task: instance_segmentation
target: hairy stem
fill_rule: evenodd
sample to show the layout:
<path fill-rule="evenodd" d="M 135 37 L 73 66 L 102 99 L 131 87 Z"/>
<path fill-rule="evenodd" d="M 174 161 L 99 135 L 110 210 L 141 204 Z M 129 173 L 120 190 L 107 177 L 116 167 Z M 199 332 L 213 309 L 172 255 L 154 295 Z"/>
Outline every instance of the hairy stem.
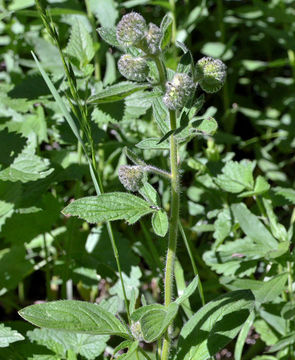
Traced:
<path fill-rule="evenodd" d="M 170 224 L 169 233 L 168 248 L 166 260 L 165 279 L 165 304 L 166 308 L 172 301 L 173 289 L 173 275 L 174 263 L 176 252 L 178 230 L 179 216 L 180 199 L 179 192 L 179 182 L 178 159 L 178 144 L 173 133 L 170 137 L 170 156 L 171 178 L 171 207 Z M 169 351 L 171 342 L 168 332 L 165 336 L 163 343 L 161 360 L 167 360 L 169 355 Z M 175 111 L 170 111 L 170 127 L 171 131 L 176 129 L 176 115 Z"/>

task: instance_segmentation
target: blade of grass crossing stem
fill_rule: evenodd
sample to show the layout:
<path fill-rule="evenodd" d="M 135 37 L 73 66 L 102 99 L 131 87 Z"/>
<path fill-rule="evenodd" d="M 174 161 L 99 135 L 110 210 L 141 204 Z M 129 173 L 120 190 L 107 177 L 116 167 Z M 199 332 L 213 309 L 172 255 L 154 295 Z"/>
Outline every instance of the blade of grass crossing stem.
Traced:
<path fill-rule="evenodd" d="M 242 328 L 239 334 L 236 344 L 234 354 L 234 359 L 237 360 L 241 360 L 242 356 L 243 348 L 249 332 L 252 325 L 254 321 L 255 317 L 255 313 L 256 312 L 252 311 L 249 316 Z"/>
<path fill-rule="evenodd" d="M 43 78 L 60 108 L 68 124 L 76 137 L 80 143 L 83 149 L 84 153 L 89 165 L 90 173 L 97 195 L 99 195 L 103 192 L 98 183 L 97 178 L 90 159 L 87 153 L 85 145 L 79 133 L 79 131 L 76 125 L 54 85 L 33 52 L 32 51 L 32 55 Z M 111 242 L 119 274 L 121 284 L 125 302 L 126 309 L 128 320 L 130 319 L 129 308 L 124 284 L 122 274 L 117 247 L 115 241 L 111 225 L 107 221 L 107 229 Z"/>
<path fill-rule="evenodd" d="M 194 259 L 189 242 L 184 231 L 182 224 L 179 221 L 179 228 L 181 235 L 183 239 L 188 253 L 190 258 L 194 274 L 194 275 L 199 277 L 198 288 L 199 293 L 202 303 L 203 307 L 205 305 L 205 301 L 202 284 L 200 278 L 196 264 L 194 260 Z"/>

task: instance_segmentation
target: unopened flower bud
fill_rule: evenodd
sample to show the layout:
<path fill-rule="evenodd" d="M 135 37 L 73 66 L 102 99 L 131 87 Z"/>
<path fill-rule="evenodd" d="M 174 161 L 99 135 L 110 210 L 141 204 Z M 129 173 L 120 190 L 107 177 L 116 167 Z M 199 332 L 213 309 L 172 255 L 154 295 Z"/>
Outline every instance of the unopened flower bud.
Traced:
<path fill-rule="evenodd" d="M 163 98 L 164 104 L 171 110 L 181 109 L 193 95 L 196 85 L 190 76 L 184 73 L 176 73 L 170 83 L 169 80 L 166 84 L 166 92 Z"/>
<path fill-rule="evenodd" d="M 118 172 L 119 178 L 120 181 L 127 190 L 134 192 L 138 190 L 141 186 L 142 184 L 142 180 L 144 176 L 143 168 L 142 167 L 137 165 L 133 166 L 125 165 L 121 165 Z"/>
<path fill-rule="evenodd" d="M 131 12 L 131 13 L 124 15 L 120 21 L 117 26 L 116 32 L 116 36 L 119 43 L 124 46 L 131 46 L 135 45 L 140 42 L 143 37 L 145 36 L 145 32 L 147 27 L 145 19 L 139 14 L 135 12 Z"/>
<path fill-rule="evenodd" d="M 135 322 L 132 322 L 131 326 L 130 329 L 131 327 L 131 332 L 134 338 L 138 340 L 138 341 L 142 341 L 144 340 L 141 328 L 141 325 L 139 321 Z"/>
<path fill-rule="evenodd" d="M 129 54 L 125 54 L 123 55 L 122 55 L 118 62 L 118 68 L 120 73 L 126 78 L 130 80 L 132 80 L 140 82 L 145 80 L 148 74 L 149 70 L 149 68 L 146 61 L 143 57 L 133 57 Z"/>
<path fill-rule="evenodd" d="M 145 34 L 145 36 L 142 42 L 142 50 L 149 55 L 157 55 L 160 51 L 160 43 L 162 36 L 162 32 L 160 28 L 154 24 L 149 22 L 148 29 Z"/>
<path fill-rule="evenodd" d="M 213 93 L 219 91 L 222 87 L 225 81 L 226 73 L 226 65 L 222 61 L 218 59 L 214 59 L 210 57 L 204 57 L 197 62 L 196 69 L 196 77 L 201 87 L 205 92 L 209 93 Z"/>

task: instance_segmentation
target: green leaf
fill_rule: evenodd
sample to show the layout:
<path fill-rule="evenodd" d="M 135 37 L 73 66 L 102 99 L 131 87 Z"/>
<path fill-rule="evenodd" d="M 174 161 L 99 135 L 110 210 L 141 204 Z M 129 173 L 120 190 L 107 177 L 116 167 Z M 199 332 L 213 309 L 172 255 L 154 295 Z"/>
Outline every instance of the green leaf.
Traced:
<path fill-rule="evenodd" d="M 144 313 L 141 317 L 139 321 L 140 321 L 141 329 L 143 336 L 145 342 L 149 343 L 153 342 L 161 337 L 175 317 L 178 311 L 179 306 L 175 303 L 171 303 L 166 309 L 164 306 L 161 308 L 156 308 L 150 309 Z"/>
<path fill-rule="evenodd" d="M 152 226 L 154 231 L 158 236 L 163 237 L 165 236 L 168 230 L 168 218 L 166 213 L 164 210 L 160 210 L 156 212 L 155 212 L 152 217 Z"/>
<path fill-rule="evenodd" d="M 222 349 L 235 337 L 242 327 L 254 305 L 254 297 L 250 291 L 237 291 L 225 294 L 210 302 L 203 307 L 185 324 L 180 333 L 180 339 L 178 343 L 177 352 L 175 359 L 180 360 L 206 360 L 210 357 L 214 356 L 218 351 Z"/>
<path fill-rule="evenodd" d="M 98 28 L 97 30 L 102 39 L 107 43 L 112 46 L 119 48 L 121 48 L 121 46 L 117 40 L 116 35 L 116 28 L 114 27 L 100 27 L 102 28 Z"/>
<path fill-rule="evenodd" d="M 175 300 L 176 303 L 180 305 L 184 302 L 194 293 L 197 288 L 199 281 L 199 276 L 197 275 L 185 289 L 183 292 L 183 294 Z"/>
<path fill-rule="evenodd" d="M 92 104 L 107 103 L 119 101 L 130 95 L 135 92 L 141 90 L 148 88 L 151 85 L 147 84 L 142 84 L 133 82 L 125 81 L 126 82 L 121 82 L 117 84 L 113 85 L 102 90 L 97 94 L 93 96 L 88 99 L 88 102 Z"/>
<path fill-rule="evenodd" d="M 75 332 L 76 333 L 85 333 L 95 335 L 117 335 L 126 338 L 131 338 L 125 327 L 116 317 L 98 305 L 81 301 L 69 300 L 62 300 L 28 306 L 19 311 L 20 316 L 26 320 L 37 326 L 52 329 Z"/>
<path fill-rule="evenodd" d="M 170 44 L 172 35 L 173 20 L 169 14 L 166 14 L 162 20 L 160 27 L 161 30 L 163 34 L 162 37 L 160 44 L 161 49 L 163 50 Z"/>
<path fill-rule="evenodd" d="M 33 263 L 29 261 L 26 257 L 26 250 L 24 246 L 11 246 L 10 248 L 0 250 L 0 293 L 3 294 L 8 290 L 16 288 L 19 282 L 24 278 L 33 272 Z M 14 223 L 14 227 L 16 226 Z"/>
<path fill-rule="evenodd" d="M 116 2 L 113 0 L 90 0 L 89 3 L 91 11 L 93 12 L 102 26 L 105 27 L 114 26 L 119 13 L 118 14 L 117 6 Z"/>
<path fill-rule="evenodd" d="M 288 320 L 293 319 L 295 318 L 295 310 L 294 303 L 292 302 L 287 302 L 283 307 L 281 311 L 281 315 L 284 319 Z"/>
<path fill-rule="evenodd" d="M 24 337 L 19 333 L 15 330 L 13 330 L 9 327 L 5 327 L 5 325 L 4 324 L 0 324 L 0 348 L 7 347 L 8 347 L 10 343 L 15 343 L 13 342 L 24 340 Z"/>
<path fill-rule="evenodd" d="M 278 342 L 279 336 L 275 330 L 265 321 L 260 319 L 255 321 L 254 324 L 255 331 L 260 335 L 262 341 L 264 341 L 267 346 L 275 345 L 274 344 Z"/>
<path fill-rule="evenodd" d="M 153 98 L 153 103 L 152 105 L 154 118 L 159 128 L 163 134 L 165 134 L 169 132 L 169 128 L 168 123 L 169 113 L 167 108 L 163 103 L 162 98 L 160 96 Z"/>
<path fill-rule="evenodd" d="M 217 241 L 217 245 L 216 243 L 215 248 L 222 243 L 224 239 L 228 236 L 229 236 L 232 226 L 232 222 L 231 215 L 229 209 L 224 209 L 219 213 L 215 222 L 214 221 L 214 226 L 215 230 L 213 234 L 213 236 Z"/>
<path fill-rule="evenodd" d="M 222 170 L 222 175 L 217 175 L 216 183 L 224 190 L 233 193 L 239 193 L 245 189 L 252 190 L 254 186 L 253 171 L 256 163 L 246 160 L 242 160 L 240 163 L 235 161 L 230 161 L 226 163 Z"/>
<path fill-rule="evenodd" d="M 252 291 L 254 295 L 257 302 L 262 303 L 272 302 L 284 291 L 286 282 L 288 278 L 288 273 L 283 273 L 278 275 L 267 281 L 261 281 L 249 279 L 238 279 L 232 282 L 228 287 L 233 290 L 240 289 L 248 289 Z"/>
<path fill-rule="evenodd" d="M 66 53 L 73 59 L 77 61 L 75 64 L 82 70 L 86 65 L 90 63 L 94 56 L 95 52 L 93 42 L 91 36 L 86 28 L 82 22 L 78 20 L 74 22 L 71 32 L 70 39 L 65 50 Z"/>
<path fill-rule="evenodd" d="M 22 137 L 22 135 L 15 132 L 9 132 L 7 128 L 0 130 L 0 163 L 1 165 L 5 165 L 7 166 L 11 164 L 24 147 L 26 143 L 26 138 Z"/>
<path fill-rule="evenodd" d="M 292 332 L 283 338 L 269 349 L 267 352 L 271 353 L 280 351 L 280 350 L 284 349 L 290 345 L 293 344 L 295 344 L 295 332 Z"/>
<path fill-rule="evenodd" d="M 270 185 L 268 183 L 265 178 L 260 175 L 256 178 L 254 189 L 253 191 L 245 191 L 238 195 L 240 197 L 247 197 L 260 195 L 266 192 L 270 189 Z"/>
<path fill-rule="evenodd" d="M 237 360 L 241 360 L 242 356 L 243 348 L 247 338 L 250 330 L 253 324 L 255 317 L 255 313 L 256 312 L 252 311 L 243 326 L 238 337 L 235 347 L 234 355 L 234 359 Z"/>
<path fill-rule="evenodd" d="M 145 199 L 153 205 L 157 207 L 160 207 L 160 200 L 159 196 L 157 192 L 152 185 L 150 185 L 146 180 L 143 184 L 143 186 L 138 190 L 139 192 L 144 198 Z"/>
<path fill-rule="evenodd" d="M 23 183 L 31 181 L 35 181 L 46 177 L 54 171 L 54 169 L 48 169 L 49 165 L 49 160 L 38 156 L 34 154 L 27 150 L 26 150 L 19 154 L 10 166 L 0 172 L 0 180 L 4 181 L 8 181 L 15 182 L 19 181 Z"/>
<path fill-rule="evenodd" d="M 218 125 L 216 121 L 213 117 L 209 117 L 209 118 L 202 120 L 200 124 L 196 128 L 195 126 L 195 130 L 204 134 L 205 135 L 214 135 L 218 128 Z"/>
<path fill-rule="evenodd" d="M 282 196 L 286 199 L 293 204 L 295 204 L 295 190 L 290 188 L 275 187 L 274 190 L 277 195 L 281 195 Z"/>
<path fill-rule="evenodd" d="M 245 204 L 240 203 L 238 204 L 232 204 L 231 208 L 236 219 L 245 234 L 255 241 L 258 244 L 265 246 L 265 249 L 271 250 L 275 250 L 278 246 L 278 242 L 276 240 L 267 229 L 259 219 L 253 214 L 249 211 Z"/>
<path fill-rule="evenodd" d="M 28 331 L 27 334 L 30 340 L 47 347 L 50 350 L 54 352 L 63 358 L 66 354 L 67 351 L 72 351 L 76 354 L 79 354 L 89 360 L 93 360 L 97 358 L 105 349 L 109 336 L 105 335 L 92 335 L 68 332 L 62 330 L 50 329 L 41 328 L 43 329 L 35 329 L 32 331 Z"/>
<path fill-rule="evenodd" d="M 169 148 L 169 143 L 168 141 L 164 141 L 160 143 L 159 144 L 160 138 L 147 138 L 145 139 L 144 139 L 135 145 L 138 148 L 146 150 L 168 150 Z"/>
<path fill-rule="evenodd" d="M 112 193 L 108 193 L 97 196 L 85 197 L 74 201 L 67 206 L 62 212 L 65 215 L 77 216 L 85 220 L 90 223 L 95 223 L 107 221 L 122 220 L 126 220 L 126 223 L 133 224 L 143 216 L 154 211 L 150 206 L 150 204 L 144 200 L 134 195 L 126 193 L 116 192 Z"/>

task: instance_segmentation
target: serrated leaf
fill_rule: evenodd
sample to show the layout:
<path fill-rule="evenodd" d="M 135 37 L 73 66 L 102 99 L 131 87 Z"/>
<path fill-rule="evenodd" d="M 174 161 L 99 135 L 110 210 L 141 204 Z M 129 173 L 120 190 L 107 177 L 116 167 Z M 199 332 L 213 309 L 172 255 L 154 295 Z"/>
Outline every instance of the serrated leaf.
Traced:
<path fill-rule="evenodd" d="M 204 306 L 185 324 L 180 333 L 180 339 L 178 343 L 177 353 L 175 359 L 180 360 L 206 360 L 210 357 L 215 355 L 218 351 L 225 347 L 237 334 L 242 327 L 254 305 L 254 297 L 250 291 L 237 291 L 222 295 Z"/>
<path fill-rule="evenodd" d="M 130 336 L 125 327 L 116 317 L 98 305 L 90 303 L 72 300 L 63 300 L 57 301 L 32 305 L 25 308 L 19 311 L 20 316 L 26 320 L 37 326 L 52 329 L 97 335 L 117 335 L 128 339 Z"/>
<path fill-rule="evenodd" d="M 26 139 L 22 135 L 15 132 L 9 132 L 7 128 L 0 130 L 0 164 L 3 165 L 7 166 L 11 164 L 24 147 L 26 143 Z"/>
<path fill-rule="evenodd" d="M 156 212 L 155 212 L 152 217 L 152 226 L 154 231 L 158 236 L 163 237 L 165 236 L 168 230 L 168 218 L 166 213 L 164 210 L 160 210 Z"/>
<path fill-rule="evenodd" d="M 217 244 L 214 246 L 217 247 L 220 243 L 224 242 L 223 241 L 230 233 L 232 225 L 232 221 L 231 216 L 229 209 L 224 209 L 219 213 L 215 222 L 214 221 L 214 226 L 215 230 L 213 234 L 213 237 L 217 240 Z"/>
<path fill-rule="evenodd" d="M 50 329 L 35 329 L 32 331 L 28 331 L 27 335 L 31 341 L 34 341 L 40 345 L 46 346 L 50 350 L 63 357 L 65 356 L 67 351 L 72 351 L 76 354 L 80 354 L 89 360 L 93 360 L 97 358 L 104 350 L 106 346 L 109 336 L 103 335 L 92 335 L 76 333 L 72 332 L 67 332 L 62 330 Z"/>
<path fill-rule="evenodd" d="M 0 348 L 7 347 L 8 347 L 10 343 L 15 343 L 13 342 L 24 340 L 24 337 L 19 333 L 15 330 L 13 330 L 9 327 L 7 327 L 3 324 L 0 324 Z"/>
<path fill-rule="evenodd" d="M 71 32 L 70 39 L 65 50 L 67 54 L 78 62 L 76 65 L 82 70 L 93 58 L 95 54 L 93 42 L 91 36 L 89 32 L 81 21 L 77 20 L 73 24 Z"/>
<path fill-rule="evenodd" d="M 160 143 L 159 144 L 160 140 L 159 138 L 147 138 L 134 145 L 138 148 L 146 150 L 154 150 L 152 149 L 159 150 L 168 150 L 169 148 L 169 143 L 166 141 L 164 141 Z"/>
<path fill-rule="evenodd" d="M 216 182 L 223 190 L 234 193 L 239 193 L 245 189 L 252 190 L 254 186 L 253 171 L 256 163 L 246 160 L 242 160 L 241 162 L 231 161 L 227 162 L 225 166 L 223 167 L 222 172 L 223 174 L 217 176 Z"/>
<path fill-rule="evenodd" d="M 67 206 L 62 212 L 65 215 L 77 216 L 85 220 L 90 223 L 95 223 L 107 221 L 122 220 L 126 220 L 129 224 L 133 224 L 143 216 L 154 211 L 148 202 L 134 195 L 127 193 L 116 192 L 112 193 L 108 193 L 97 196 L 85 197 L 74 201 Z"/>
<path fill-rule="evenodd" d="M 295 204 L 295 190 L 290 188 L 275 187 L 274 190 L 277 195 L 281 195 L 282 196 L 293 204 Z"/>
<path fill-rule="evenodd" d="M 35 181 L 39 179 L 43 179 L 54 171 L 54 169 L 48 169 L 49 165 L 49 160 L 40 157 L 32 153 L 31 154 L 29 150 L 25 150 L 16 157 L 11 165 L 0 172 L 0 180 L 4 181 L 8 181 L 15 182 L 19 181 L 23 183 L 31 181 Z"/>
<path fill-rule="evenodd" d="M 91 10 L 95 15 L 103 27 L 114 26 L 119 13 L 118 14 L 117 6 L 116 2 L 113 0 L 90 0 L 89 3 Z"/>
<path fill-rule="evenodd" d="M 129 82 L 127 81 L 125 82 L 121 82 L 117 84 L 111 86 L 107 88 L 102 90 L 97 94 L 89 98 L 88 101 L 90 104 L 94 104 L 114 102 L 119 101 L 130 95 L 135 92 L 141 90 L 148 88 L 151 85 L 147 84 L 141 84 L 133 82 Z"/>
<path fill-rule="evenodd" d="M 238 204 L 232 204 L 231 208 L 236 219 L 242 229 L 246 235 L 253 239 L 256 243 L 266 247 L 264 249 L 273 250 L 277 249 L 278 245 L 277 241 L 271 234 L 259 219 L 247 208 L 245 204 L 242 203 Z"/>
<path fill-rule="evenodd" d="M 101 27 L 97 29 L 97 30 L 102 39 L 107 43 L 112 46 L 116 47 L 121 48 L 121 46 L 117 40 L 116 33 L 116 28 L 114 27 Z"/>

